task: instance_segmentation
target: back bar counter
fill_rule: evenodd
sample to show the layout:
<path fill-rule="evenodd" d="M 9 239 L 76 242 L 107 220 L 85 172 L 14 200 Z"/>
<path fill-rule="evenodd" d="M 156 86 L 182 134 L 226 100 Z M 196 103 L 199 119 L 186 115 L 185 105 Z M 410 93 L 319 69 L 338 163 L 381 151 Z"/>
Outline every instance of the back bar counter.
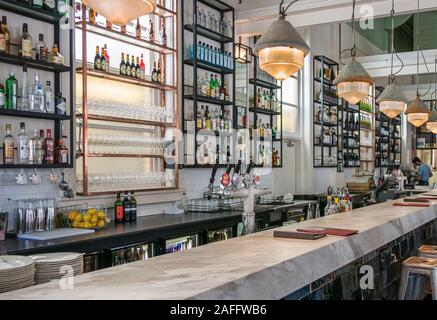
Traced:
<path fill-rule="evenodd" d="M 429 208 L 407 207 L 393 207 L 395 200 L 376 205 L 279 228 L 274 230 L 293 230 L 318 226 L 359 230 L 358 234 L 348 237 L 328 236 L 315 241 L 273 238 L 273 230 L 268 230 L 247 236 L 202 246 L 183 253 L 164 255 L 148 260 L 106 269 L 82 275 L 74 279 L 74 290 L 61 290 L 56 282 L 33 287 L 1 295 L 0 299 L 150 299 L 324 299 L 331 297 L 342 298 L 392 298 L 396 296 L 397 281 L 401 261 L 411 255 L 422 243 L 435 241 L 437 228 L 437 201 L 433 201 Z M 364 291 L 357 289 L 359 266 L 368 264 L 375 268 L 376 290 Z"/>

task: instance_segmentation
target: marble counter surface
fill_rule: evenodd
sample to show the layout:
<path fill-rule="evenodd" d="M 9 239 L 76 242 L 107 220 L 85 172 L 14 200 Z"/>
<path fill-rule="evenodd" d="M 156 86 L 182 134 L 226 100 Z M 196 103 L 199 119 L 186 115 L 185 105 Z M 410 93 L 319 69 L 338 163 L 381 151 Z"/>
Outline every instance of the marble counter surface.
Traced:
<path fill-rule="evenodd" d="M 381 204 L 356 210 L 351 212 L 329 216 L 277 229 L 282 230 L 294 230 L 301 227 L 322 226 L 337 228 L 358 229 L 360 233 L 349 238 L 330 236 L 314 241 L 274 238 L 272 230 L 196 248 L 189 251 L 157 257 L 152 259 L 90 273 L 75 278 L 73 290 L 61 290 L 58 282 L 37 286 L 0 295 L 0 299 L 114 299 L 118 300 L 153 299 L 280 299 L 310 283 L 327 275 L 415 229 L 437 219 L 437 200 L 429 208 L 407 207 L 393 207 L 393 201 Z"/>

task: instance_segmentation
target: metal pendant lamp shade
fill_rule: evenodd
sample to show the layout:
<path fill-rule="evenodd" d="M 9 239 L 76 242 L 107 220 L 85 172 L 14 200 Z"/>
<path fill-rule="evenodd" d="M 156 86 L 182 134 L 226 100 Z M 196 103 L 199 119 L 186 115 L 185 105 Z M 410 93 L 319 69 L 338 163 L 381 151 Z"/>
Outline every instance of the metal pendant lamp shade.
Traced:
<path fill-rule="evenodd" d="M 304 58 L 310 53 L 310 48 L 290 22 L 286 21 L 285 16 L 280 16 L 278 20 L 272 23 L 267 32 L 260 38 L 255 47 L 255 54 L 259 56 L 259 60 L 260 68 L 278 80 L 283 81 L 302 69 L 304 65 Z"/>
<path fill-rule="evenodd" d="M 437 110 L 433 110 L 429 116 L 429 119 L 426 125 L 427 129 L 433 133 L 433 134 L 437 134 Z"/>
<path fill-rule="evenodd" d="M 405 113 L 407 117 L 408 122 L 409 122 L 416 127 L 419 127 L 426 123 L 429 119 L 431 112 L 427 105 L 421 100 L 419 96 L 417 96 L 415 100 L 410 102 Z"/>
<path fill-rule="evenodd" d="M 347 64 L 339 73 L 333 83 L 337 88 L 337 92 L 339 97 L 344 99 L 348 102 L 354 105 L 361 101 L 369 95 L 370 86 L 374 84 L 374 81 L 368 73 L 360 63 L 356 61 L 355 57 L 352 57 L 352 61 Z"/>
<path fill-rule="evenodd" d="M 399 87 L 394 84 L 390 84 L 381 94 L 378 98 L 377 101 L 379 104 L 380 111 L 392 119 L 396 117 L 404 111 L 405 107 L 408 102 L 407 98 Z"/>
<path fill-rule="evenodd" d="M 154 11 L 156 7 L 156 3 L 155 0 L 83 0 L 84 4 L 100 14 L 113 23 L 122 26 L 127 24 L 131 21 L 137 18 L 150 13 Z"/>

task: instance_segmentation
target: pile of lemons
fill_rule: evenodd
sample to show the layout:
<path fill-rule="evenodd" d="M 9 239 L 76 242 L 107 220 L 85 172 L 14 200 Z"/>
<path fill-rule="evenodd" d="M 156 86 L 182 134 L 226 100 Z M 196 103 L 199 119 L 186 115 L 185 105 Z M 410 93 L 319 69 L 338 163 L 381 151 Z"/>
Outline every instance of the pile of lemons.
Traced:
<path fill-rule="evenodd" d="M 69 212 L 68 216 L 71 223 L 72 227 L 76 228 L 87 229 L 97 229 L 104 228 L 109 221 L 106 216 L 105 212 L 93 208 L 88 209 L 83 213 L 77 211 L 73 211 Z"/>

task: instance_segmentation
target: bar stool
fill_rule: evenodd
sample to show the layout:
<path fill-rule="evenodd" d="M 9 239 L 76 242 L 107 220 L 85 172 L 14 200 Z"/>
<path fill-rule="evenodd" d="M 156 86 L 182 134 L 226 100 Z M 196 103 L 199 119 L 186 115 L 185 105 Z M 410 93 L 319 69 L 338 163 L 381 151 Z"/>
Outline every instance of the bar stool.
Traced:
<path fill-rule="evenodd" d="M 428 258 L 437 259 L 437 246 L 426 245 L 422 245 L 418 250 L 418 256 L 420 257 L 424 257 Z"/>
<path fill-rule="evenodd" d="M 407 292 L 408 280 L 410 274 L 418 274 L 425 275 L 430 277 L 431 283 L 432 294 L 433 300 L 437 300 L 437 259 L 435 259 L 424 257 L 411 257 L 402 263 L 401 275 L 399 293 L 399 300 L 404 300 L 406 296 Z"/>

